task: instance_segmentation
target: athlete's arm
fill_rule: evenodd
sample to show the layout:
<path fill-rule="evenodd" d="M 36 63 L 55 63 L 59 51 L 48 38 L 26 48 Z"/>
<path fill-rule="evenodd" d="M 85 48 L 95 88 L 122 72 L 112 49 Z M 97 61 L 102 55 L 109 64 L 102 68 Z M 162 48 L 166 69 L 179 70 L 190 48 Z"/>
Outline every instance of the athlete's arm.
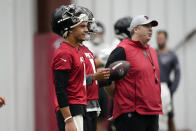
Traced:
<path fill-rule="evenodd" d="M 92 85 L 93 83 L 93 74 L 90 74 L 86 76 L 86 86 Z"/>
<path fill-rule="evenodd" d="M 68 99 L 67 95 L 66 88 L 68 85 L 68 83 L 69 73 L 65 71 L 61 70 L 55 70 L 54 73 L 55 88 L 57 99 L 60 109 L 61 112 L 64 118 L 65 119 L 71 116 L 71 112 L 70 111 Z M 68 126 L 70 125 L 68 124 L 73 125 L 73 120 L 71 117 L 70 119 L 66 121 L 66 126 L 67 124 L 68 128 L 73 126 Z"/>
<path fill-rule="evenodd" d="M 101 81 L 109 79 L 110 73 L 110 69 L 108 68 L 104 68 L 106 69 L 101 69 L 96 72 L 97 73 L 87 75 L 86 80 L 86 84 L 87 86 L 92 85 L 94 80 Z"/>
<path fill-rule="evenodd" d="M 5 97 L 0 97 L 0 107 L 2 107 L 5 103 Z"/>
<path fill-rule="evenodd" d="M 122 47 L 118 47 L 114 49 L 111 53 L 106 63 L 106 66 L 104 67 L 108 68 L 110 64 L 111 64 L 116 61 L 122 60 L 126 60 L 126 55 L 124 49 Z"/>
<path fill-rule="evenodd" d="M 69 104 L 67 94 L 66 87 L 67 89 L 68 83 L 69 73 L 65 71 L 61 70 L 56 70 L 54 71 L 54 75 L 55 89 L 57 98 L 60 109 L 61 108 L 68 106 L 69 106 Z"/>
<path fill-rule="evenodd" d="M 103 67 L 104 65 L 99 59 L 95 58 L 95 62 L 97 67 L 100 68 L 98 67 Z"/>
<path fill-rule="evenodd" d="M 173 94 L 176 90 L 178 87 L 178 86 L 180 79 L 180 69 L 178 59 L 176 55 L 175 56 L 173 62 L 174 76 L 175 74 L 174 79 L 172 82 L 171 87 L 171 94 Z"/>

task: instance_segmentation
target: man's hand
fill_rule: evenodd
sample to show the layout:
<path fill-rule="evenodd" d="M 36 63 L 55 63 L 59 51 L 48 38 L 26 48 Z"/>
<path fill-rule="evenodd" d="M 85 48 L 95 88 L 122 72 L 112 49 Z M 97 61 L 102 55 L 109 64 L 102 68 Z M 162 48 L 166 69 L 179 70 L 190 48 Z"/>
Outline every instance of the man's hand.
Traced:
<path fill-rule="evenodd" d="M 65 121 L 65 131 L 76 131 L 77 130 L 73 120 L 73 118 L 69 118 L 69 119 Z M 70 110 L 69 106 L 65 107 L 60 108 L 60 110 L 64 118 L 65 119 L 71 116 Z"/>
<path fill-rule="evenodd" d="M 77 129 L 72 118 L 68 120 L 67 120 L 65 124 L 65 131 L 77 131 Z"/>
<path fill-rule="evenodd" d="M 0 97 L 0 107 L 2 107 L 5 103 L 5 98 Z"/>
<path fill-rule="evenodd" d="M 98 70 L 94 75 L 93 73 L 93 80 L 97 80 L 100 81 L 104 80 L 109 79 L 110 75 L 110 69 L 108 68 L 104 68 L 106 69 L 102 69 Z"/>

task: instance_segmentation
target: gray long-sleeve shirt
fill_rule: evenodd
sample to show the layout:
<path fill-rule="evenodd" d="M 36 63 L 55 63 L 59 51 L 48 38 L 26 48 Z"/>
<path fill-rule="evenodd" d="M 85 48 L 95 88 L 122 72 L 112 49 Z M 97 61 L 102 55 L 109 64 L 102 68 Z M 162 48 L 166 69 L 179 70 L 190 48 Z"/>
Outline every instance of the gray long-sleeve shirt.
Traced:
<path fill-rule="evenodd" d="M 176 55 L 171 51 L 169 51 L 165 53 L 158 53 L 158 57 L 160 72 L 160 78 L 161 82 L 165 82 L 167 83 L 171 93 L 172 96 L 173 94 L 176 90 L 178 86 L 180 78 L 180 69 L 178 59 Z M 173 70 L 174 72 L 174 80 L 172 80 L 170 79 L 170 75 Z"/>

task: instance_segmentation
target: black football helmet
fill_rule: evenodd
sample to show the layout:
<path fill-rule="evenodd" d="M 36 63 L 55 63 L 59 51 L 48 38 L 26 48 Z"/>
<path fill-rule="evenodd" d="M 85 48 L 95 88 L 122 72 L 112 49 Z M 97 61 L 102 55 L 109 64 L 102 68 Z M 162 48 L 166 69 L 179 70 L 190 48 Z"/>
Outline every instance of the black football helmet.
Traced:
<path fill-rule="evenodd" d="M 96 29 L 97 28 L 96 21 L 92 12 L 87 8 L 80 6 L 80 7 L 83 11 L 88 17 L 88 29 L 89 33 L 96 33 L 97 32 Z"/>
<path fill-rule="evenodd" d="M 84 21 L 88 21 L 88 15 L 78 6 L 74 4 L 70 4 L 72 5 L 63 5 L 56 9 L 53 13 L 51 17 L 51 27 L 53 32 L 61 36 L 66 37 L 68 33 L 68 31 L 72 28 L 73 28 L 78 25 L 82 22 Z"/>
<path fill-rule="evenodd" d="M 130 26 L 132 19 L 132 17 L 124 17 L 118 20 L 117 21 L 114 26 L 114 30 L 117 38 L 121 40 L 123 39 L 130 38 L 131 38 L 130 33 L 130 31 L 128 29 Z"/>
<path fill-rule="evenodd" d="M 97 32 L 104 34 L 105 32 L 105 28 L 103 24 L 101 22 L 97 21 L 96 24 L 97 26 L 97 30 L 96 28 Z"/>

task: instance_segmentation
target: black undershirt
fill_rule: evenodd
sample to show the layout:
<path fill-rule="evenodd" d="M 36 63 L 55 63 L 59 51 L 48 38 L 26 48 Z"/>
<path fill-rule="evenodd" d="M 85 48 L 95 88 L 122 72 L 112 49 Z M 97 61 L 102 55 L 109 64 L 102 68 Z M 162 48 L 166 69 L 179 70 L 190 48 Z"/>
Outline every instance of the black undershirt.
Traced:
<path fill-rule="evenodd" d="M 60 108 L 62 108 L 68 106 L 69 106 L 69 104 L 67 94 L 66 87 L 68 86 L 69 72 L 68 72 L 61 70 L 56 70 L 55 69 L 54 74 L 55 90 L 57 98 L 58 103 Z"/>
<path fill-rule="evenodd" d="M 111 53 L 106 63 L 105 68 L 108 68 L 110 65 L 111 64 L 116 61 L 125 60 L 126 60 L 126 55 L 124 49 L 125 48 L 119 47 L 118 47 L 114 49 Z M 99 86 L 102 87 L 106 86 L 111 85 L 112 81 L 110 80 L 104 80 L 106 81 L 99 82 Z"/>
<path fill-rule="evenodd" d="M 111 53 L 106 63 L 106 66 L 104 67 L 108 68 L 110 64 L 111 64 L 116 61 L 125 60 L 126 60 L 126 55 L 124 49 L 125 48 L 119 47 L 118 47 L 114 49 Z"/>

